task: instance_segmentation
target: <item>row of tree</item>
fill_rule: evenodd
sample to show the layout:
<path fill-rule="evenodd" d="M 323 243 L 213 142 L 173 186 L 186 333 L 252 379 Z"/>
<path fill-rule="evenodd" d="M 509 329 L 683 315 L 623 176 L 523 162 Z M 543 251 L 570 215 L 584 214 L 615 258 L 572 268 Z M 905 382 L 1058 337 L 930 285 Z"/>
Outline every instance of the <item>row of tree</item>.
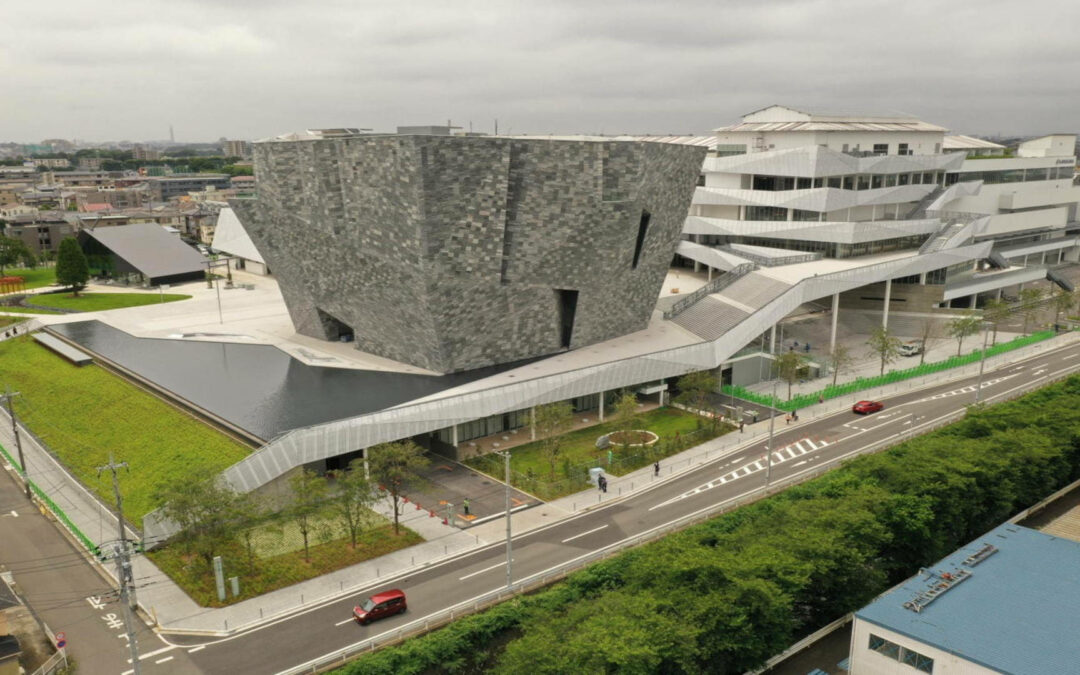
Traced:
<path fill-rule="evenodd" d="M 981 314 L 969 310 L 948 321 L 941 327 L 937 319 L 930 317 L 923 320 L 919 340 L 922 346 L 919 363 L 924 364 L 927 351 L 933 343 L 945 336 L 957 341 L 957 356 L 961 356 L 964 340 L 977 334 L 984 324 L 991 332 L 990 346 L 995 344 L 1000 323 L 1018 315 L 1023 318 L 1023 333 L 1028 334 L 1039 313 L 1049 308 L 1054 311 L 1054 323 L 1058 324 L 1062 315 L 1072 311 L 1080 301 L 1080 294 L 1059 288 L 1049 294 L 1041 288 L 1033 287 L 1020 290 L 1019 301 L 1015 305 L 999 299 L 988 300 Z M 902 341 L 885 326 L 875 328 L 867 341 L 868 353 L 879 361 L 879 374 L 884 374 L 885 368 L 900 358 Z M 775 374 L 788 386 L 787 399 L 791 398 L 793 384 L 806 375 L 807 366 L 805 357 L 797 352 L 789 351 L 778 356 L 774 363 Z M 857 360 L 857 354 L 847 345 L 837 344 L 829 356 L 835 386 L 841 373 L 850 369 Z"/>
<path fill-rule="evenodd" d="M 756 668 L 799 638 L 868 602 L 886 589 L 996 526 L 1006 518 L 1080 477 L 1080 378 L 1073 378 L 1012 402 L 971 410 L 963 421 L 885 452 L 861 457 L 818 479 L 575 573 L 561 584 L 459 620 L 444 629 L 364 657 L 335 672 L 339 675 L 428 674 L 477 671 L 533 675 L 573 672 L 688 673 L 742 673 Z"/>
<path fill-rule="evenodd" d="M 231 543 L 241 542 L 247 554 L 249 569 L 254 567 L 256 560 L 256 534 L 260 525 L 274 518 L 285 519 L 294 523 L 302 538 L 305 559 L 310 561 L 310 540 L 313 530 L 328 520 L 339 522 L 342 536 L 356 549 L 359 534 L 371 523 L 370 510 L 384 494 L 391 502 L 395 535 L 400 533 L 400 517 L 406 490 L 422 482 L 420 472 L 428 463 L 424 450 L 410 440 L 377 445 L 368 451 L 368 460 L 358 459 L 352 461 L 346 470 L 329 471 L 325 476 L 304 468 L 291 477 L 289 494 L 284 503 L 256 492 L 237 493 L 218 476 L 209 477 L 193 475 L 161 487 L 155 497 L 163 515 L 177 524 L 181 530 L 170 543 L 200 557 L 209 571 L 214 557 Z"/>

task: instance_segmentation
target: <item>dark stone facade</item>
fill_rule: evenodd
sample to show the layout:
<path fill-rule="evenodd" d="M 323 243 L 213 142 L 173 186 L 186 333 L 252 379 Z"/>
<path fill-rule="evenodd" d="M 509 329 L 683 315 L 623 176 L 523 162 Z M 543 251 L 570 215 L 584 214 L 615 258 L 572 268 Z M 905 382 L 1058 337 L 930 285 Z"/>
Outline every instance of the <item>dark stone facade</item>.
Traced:
<path fill-rule="evenodd" d="M 278 280 L 296 329 L 303 334 L 332 340 L 351 332 L 360 350 L 439 372 L 453 372 L 528 358 L 584 346 L 645 328 L 678 241 L 706 149 L 660 143 L 402 135 L 363 135 L 343 138 L 256 143 L 254 152 L 259 196 L 230 202 Z"/>

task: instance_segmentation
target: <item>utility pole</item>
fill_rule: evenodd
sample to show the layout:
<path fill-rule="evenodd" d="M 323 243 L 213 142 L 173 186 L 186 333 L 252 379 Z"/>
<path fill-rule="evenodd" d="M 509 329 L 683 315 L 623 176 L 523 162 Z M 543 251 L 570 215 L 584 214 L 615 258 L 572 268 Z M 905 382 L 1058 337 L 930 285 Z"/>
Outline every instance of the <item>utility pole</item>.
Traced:
<path fill-rule="evenodd" d="M 510 450 L 506 450 L 501 453 L 503 455 L 505 464 L 505 498 L 506 526 L 507 588 L 511 588 L 512 584 L 512 547 L 511 524 L 511 488 L 510 486 L 511 474 L 510 460 L 511 456 Z"/>
<path fill-rule="evenodd" d="M 18 428 L 17 421 L 12 402 L 13 397 L 20 395 L 19 392 L 11 392 L 9 387 L 6 393 L 2 397 L 6 402 L 8 411 L 12 424 L 12 429 L 19 458 L 20 468 L 24 482 L 25 492 L 27 498 L 32 500 L 31 489 L 27 469 Z"/>
<path fill-rule="evenodd" d="M 770 415 L 769 436 L 767 446 L 767 461 L 766 484 L 766 494 L 770 485 L 774 428 L 776 408 L 775 406 L 776 400 L 776 393 L 778 380 L 774 380 L 772 392 L 772 399 L 770 402 Z"/>
<path fill-rule="evenodd" d="M 980 357 L 980 364 L 977 387 L 975 393 L 975 403 L 977 406 L 980 402 L 982 382 L 985 363 L 985 358 L 987 347 L 987 341 L 989 333 L 989 323 L 983 323 L 984 333 L 984 339 L 983 346 Z"/>
<path fill-rule="evenodd" d="M 136 602 L 134 590 L 131 586 L 133 579 L 132 568 L 129 557 L 129 552 L 123 518 L 121 494 L 119 488 L 117 471 L 121 468 L 128 469 L 128 464 L 124 462 L 114 462 L 111 453 L 109 464 L 98 467 L 98 476 L 104 471 L 111 471 L 116 501 L 119 537 L 119 551 L 117 557 L 117 573 L 120 586 L 120 598 L 123 606 L 126 634 L 130 650 L 134 675 L 140 675 L 140 664 L 132 610 Z"/>

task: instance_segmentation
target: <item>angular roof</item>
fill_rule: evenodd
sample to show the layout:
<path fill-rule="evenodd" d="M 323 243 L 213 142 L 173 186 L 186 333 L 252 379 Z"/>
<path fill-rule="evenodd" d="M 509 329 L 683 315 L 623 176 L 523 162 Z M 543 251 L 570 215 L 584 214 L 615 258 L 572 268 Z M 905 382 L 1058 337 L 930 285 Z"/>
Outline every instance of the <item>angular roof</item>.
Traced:
<path fill-rule="evenodd" d="M 155 223 L 137 223 L 132 225 L 85 228 L 81 232 L 94 239 L 151 279 L 204 271 L 204 257 L 173 234 L 167 233 L 162 226 Z"/>
<path fill-rule="evenodd" d="M 781 105 L 773 105 L 744 115 L 742 121 L 736 124 L 716 129 L 716 133 L 760 131 L 900 131 L 945 132 L 945 128 L 922 121 L 915 117 L 903 115 L 876 115 L 809 112 Z"/>
<path fill-rule="evenodd" d="M 886 593 L 855 613 L 857 617 L 996 671 L 1018 675 L 1074 672 L 1080 660 L 1080 641 L 1076 640 L 1077 609 L 1080 605 L 1080 543 L 1009 523 L 998 527 Z M 920 612 L 909 608 L 904 604 L 921 605 Z M 927 600 L 930 590 L 937 589 L 931 600 Z"/>
<path fill-rule="evenodd" d="M 1005 149 L 1005 146 L 982 139 L 964 135 L 945 135 L 943 142 L 943 149 L 948 150 L 975 149 Z"/>
<path fill-rule="evenodd" d="M 257 249 L 250 237 L 231 208 L 224 208 L 219 212 L 211 248 L 245 259 L 261 263 L 265 263 L 264 259 Z"/>

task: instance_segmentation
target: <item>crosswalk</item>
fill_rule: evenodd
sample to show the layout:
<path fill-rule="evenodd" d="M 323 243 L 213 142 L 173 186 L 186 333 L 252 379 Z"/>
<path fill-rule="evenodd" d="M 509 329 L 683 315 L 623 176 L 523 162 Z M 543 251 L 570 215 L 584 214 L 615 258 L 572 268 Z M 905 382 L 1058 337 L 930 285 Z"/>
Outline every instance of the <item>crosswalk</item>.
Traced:
<path fill-rule="evenodd" d="M 769 467 L 769 458 L 767 454 L 763 454 L 760 458 L 747 463 L 712 480 L 650 508 L 652 510 L 698 495 L 709 490 L 765 470 Z M 805 438 L 784 447 L 772 451 L 772 462 L 773 466 L 800 459 L 803 456 L 823 448 L 829 445 L 828 441 Z M 795 464 L 803 463 L 808 460 L 801 460 Z"/>

